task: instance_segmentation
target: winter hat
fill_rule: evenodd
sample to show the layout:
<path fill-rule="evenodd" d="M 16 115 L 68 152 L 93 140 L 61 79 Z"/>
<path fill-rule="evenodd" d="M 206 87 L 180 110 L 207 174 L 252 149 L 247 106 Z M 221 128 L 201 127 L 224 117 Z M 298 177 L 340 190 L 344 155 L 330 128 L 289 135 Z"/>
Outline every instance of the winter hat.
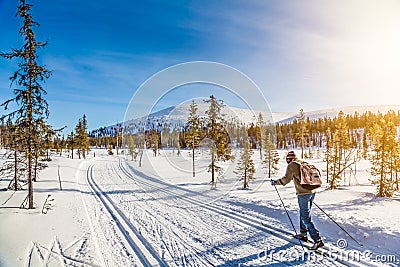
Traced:
<path fill-rule="evenodd" d="M 295 151 L 290 151 L 286 156 L 286 160 L 289 160 L 297 158 L 296 157 L 295 153 L 293 152 Z"/>

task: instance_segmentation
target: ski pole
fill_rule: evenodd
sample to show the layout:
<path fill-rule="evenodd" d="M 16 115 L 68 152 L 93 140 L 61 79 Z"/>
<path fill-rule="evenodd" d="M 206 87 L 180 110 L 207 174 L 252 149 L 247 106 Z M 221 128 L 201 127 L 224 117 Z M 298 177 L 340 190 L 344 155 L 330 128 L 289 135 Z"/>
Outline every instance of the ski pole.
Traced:
<path fill-rule="evenodd" d="M 298 235 L 292 220 L 287 210 L 281 197 L 275 184 L 274 183 L 274 187 L 278 195 L 282 205 L 290 221 L 292 227 L 296 235 L 297 237 Z M 303 250 L 304 253 L 305 251 L 305 249 L 301 240 L 299 238 L 298 240 Z"/>
<path fill-rule="evenodd" d="M 363 244 L 358 241 L 349 233 L 330 216 L 320 207 L 313 201 L 313 204 L 319 209 L 331 220 L 342 230 L 354 241 L 360 246 L 363 247 Z"/>

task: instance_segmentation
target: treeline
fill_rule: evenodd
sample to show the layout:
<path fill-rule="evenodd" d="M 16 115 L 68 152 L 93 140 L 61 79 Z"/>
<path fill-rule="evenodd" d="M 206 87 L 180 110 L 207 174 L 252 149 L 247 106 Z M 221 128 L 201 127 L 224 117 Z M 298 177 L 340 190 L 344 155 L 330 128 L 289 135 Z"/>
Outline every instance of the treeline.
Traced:
<path fill-rule="evenodd" d="M 26 133 L 18 123 L 14 123 L 10 118 L 7 122 L 0 125 L 0 148 L 4 150 L 2 156 L 5 160 L 1 167 L 0 172 L 1 178 L 10 178 L 10 182 L 7 188 L 10 190 L 18 190 L 22 189 L 24 185 L 28 184 L 29 174 L 30 169 L 32 181 L 36 183 L 39 172 L 47 167 L 46 162 L 51 161 L 51 157 L 56 154 L 62 155 L 63 152 L 69 152 L 68 156 L 74 159 L 74 153 L 80 158 L 85 158 L 90 149 L 89 144 L 89 138 L 87 132 L 87 121 L 84 114 L 72 132 L 66 138 L 60 134 L 64 128 L 60 129 L 54 129 L 43 121 L 37 125 L 35 139 L 34 147 L 31 151 L 32 159 L 31 167 L 29 168 L 29 159 L 26 152 L 26 147 L 27 142 Z"/>
<path fill-rule="evenodd" d="M 278 148 L 284 149 L 302 147 L 324 148 L 326 145 L 326 138 L 329 134 L 332 138 L 332 134 L 338 126 L 338 121 L 342 120 L 346 123 L 353 146 L 357 146 L 362 147 L 364 140 L 368 142 L 369 131 L 375 123 L 379 123 L 383 119 L 388 122 L 392 122 L 396 126 L 400 126 L 400 111 L 388 111 L 387 113 L 383 114 L 379 112 L 376 114 L 369 111 L 362 114 L 356 112 L 352 115 L 346 115 L 342 112 L 337 116 L 333 118 L 319 118 L 315 120 L 310 120 L 310 118 L 305 118 L 304 114 L 301 109 L 297 119 L 292 122 L 277 124 L 276 127 L 276 144 Z"/>

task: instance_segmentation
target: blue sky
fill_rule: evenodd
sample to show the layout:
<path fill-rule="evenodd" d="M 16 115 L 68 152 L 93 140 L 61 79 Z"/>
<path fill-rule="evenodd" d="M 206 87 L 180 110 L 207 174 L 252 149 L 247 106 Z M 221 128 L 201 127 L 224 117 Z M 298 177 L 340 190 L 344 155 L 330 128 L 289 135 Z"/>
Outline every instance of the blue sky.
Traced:
<path fill-rule="evenodd" d="M 147 79 L 163 69 L 183 62 L 201 60 L 218 62 L 232 66 L 249 76 L 260 88 L 268 100 L 272 111 L 295 112 L 303 107 L 304 111 L 353 105 L 373 105 L 400 104 L 400 15 L 400 2 L 396 0 L 376 0 L 322 1 L 316 0 L 294 1 L 154 1 L 124 1 L 32 0 L 34 17 L 41 25 L 36 30 L 38 39 L 49 40 L 48 46 L 39 52 L 41 62 L 54 72 L 44 86 L 48 93 L 46 97 L 50 106 L 50 123 L 56 127 L 67 126 L 70 132 L 82 115 L 86 113 L 90 129 L 121 122 L 128 104 L 136 89 Z M 17 2 L 10 0 L 0 0 L 0 51 L 5 52 L 22 44 L 17 32 L 21 24 L 20 18 L 15 17 Z M 11 95 L 8 77 L 15 71 L 17 62 L 0 59 L 0 100 L 7 100 Z M 170 98 L 171 105 L 178 104 L 183 100 Z"/>

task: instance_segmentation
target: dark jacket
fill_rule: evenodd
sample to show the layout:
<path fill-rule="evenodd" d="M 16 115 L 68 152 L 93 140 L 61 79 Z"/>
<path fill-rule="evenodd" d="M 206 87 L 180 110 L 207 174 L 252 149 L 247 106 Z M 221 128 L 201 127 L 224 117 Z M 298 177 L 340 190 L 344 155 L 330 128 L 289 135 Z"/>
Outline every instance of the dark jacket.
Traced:
<path fill-rule="evenodd" d="M 295 160 L 288 164 L 286 171 L 285 176 L 277 180 L 277 184 L 281 185 L 285 185 L 289 183 L 292 179 L 293 180 L 296 190 L 296 194 L 298 195 L 315 193 L 316 191 L 315 189 L 311 190 L 305 188 L 301 186 L 300 181 L 301 176 L 300 171 L 300 167 L 301 161 Z"/>

